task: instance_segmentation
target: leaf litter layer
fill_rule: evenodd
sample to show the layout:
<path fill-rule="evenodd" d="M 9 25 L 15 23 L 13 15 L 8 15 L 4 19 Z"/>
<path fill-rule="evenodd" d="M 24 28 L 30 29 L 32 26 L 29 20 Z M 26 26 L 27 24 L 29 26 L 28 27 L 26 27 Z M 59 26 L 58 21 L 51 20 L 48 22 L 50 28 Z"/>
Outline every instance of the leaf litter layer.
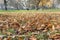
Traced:
<path fill-rule="evenodd" d="M 18 35 L 22 36 L 20 35 L 25 35 L 26 37 L 26 35 L 30 37 L 31 36 L 35 36 L 36 38 L 36 40 L 39 39 L 45 39 L 52 38 L 57 39 L 55 38 L 60 38 L 60 14 L 58 13 L 16 13 L 18 14 L 13 13 L 11 14 L 8 13 L 4 14 L 0 14 L 0 35 L 8 35 L 9 36 Z M 33 40 L 33 37 L 32 38 Z"/>

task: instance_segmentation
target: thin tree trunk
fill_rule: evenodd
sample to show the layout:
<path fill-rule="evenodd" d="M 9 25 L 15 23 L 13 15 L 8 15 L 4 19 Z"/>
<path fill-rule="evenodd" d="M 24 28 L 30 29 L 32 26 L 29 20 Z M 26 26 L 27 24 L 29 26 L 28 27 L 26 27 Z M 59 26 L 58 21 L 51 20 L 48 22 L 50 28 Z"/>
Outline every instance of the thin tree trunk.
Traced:
<path fill-rule="evenodd" d="M 40 0 L 36 0 L 36 8 L 34 9 L 38 10 L 39 8 L 39 6 Z"/>
<path fill-rule="evenodd" d="M 5 10 L 7 10 L 7 2 L 8 1 L 4 0 Z"/>

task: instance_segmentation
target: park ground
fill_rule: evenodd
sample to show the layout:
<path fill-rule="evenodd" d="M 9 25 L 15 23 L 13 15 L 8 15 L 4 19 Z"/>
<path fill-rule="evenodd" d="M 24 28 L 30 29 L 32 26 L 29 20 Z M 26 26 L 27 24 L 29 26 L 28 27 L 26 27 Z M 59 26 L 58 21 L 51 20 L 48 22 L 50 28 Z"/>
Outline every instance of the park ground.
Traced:
<path fill-rule="evenodd" d="M 59 18 L 60 18 L 60 9 L 40 9 L 40 10 L 0 10 L 0 22 L 2 25 L 0 25 L 0 26 L 2 26 L 2 28 L 0 28 L 0 35 L 8 35 L 8 36 L 12 36 L 12 35 L 21 35 L 22 32 L 22 35 L 29 35 L 29 36 L 32 36 L 32 35 L 37 37 L 35 37 L 36 39 L 40 40 L 40 39 L 48 39 L 48 38 L 53 38 L 54 39 L 55 38 L 55 39 L 58 38 L 59 35 L 59 38 L 60 38 L 60 19 Z M 5 27 L 6 25 L 8 25 L 8 27 Z M 20 31 L 18 33 L 16 33 L 17 31 Z M 41 30 L 41 29 L 44 29 L 44 30 Z M 47 37 L 48 35 L 49 37 Z M 7 24 L 4 23 L 7 23 Z M 22 29 L 23 28 L 23 30 Z M 34 38 L 34 37 L 32 39 Z M 1 21 L 2 21 L 2 22 Z M 7 22 L 8 22 L 8 23 Z M 4 24 L 5 24 L 5 25 Z M 7 29 L 7 30 L 6 29 Z M 20 29 L 20 30 L 19 30 Z M 2 30 L 2 31 L 1 31 Z M 16 31 L 16 32 L 15 31 Z M 26 32 L 27 31 L 27 32 Z M 36 35 L 35 34 L 36 34 Z M 45 35 L 45 36 L 44 36 Z"/>

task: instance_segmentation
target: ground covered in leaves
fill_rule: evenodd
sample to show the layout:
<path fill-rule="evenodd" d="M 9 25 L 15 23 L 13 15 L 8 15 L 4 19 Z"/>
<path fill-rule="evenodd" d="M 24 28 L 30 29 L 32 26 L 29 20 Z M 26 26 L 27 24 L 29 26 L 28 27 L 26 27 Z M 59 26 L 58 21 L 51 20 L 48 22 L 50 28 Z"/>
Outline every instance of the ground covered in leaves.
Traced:
<path fill-rule="evenodd" d="M 58 13 L 20 13 L 16 14 L 12 13 L 14 14 L 0 14 L 0 36 L 1 34 L 0 40 L 4 39 L 9 40 L 25 40 L 23 39 L 28 40 L 58 40 L 59 39 L 60 40 L 60 14 Z"/>

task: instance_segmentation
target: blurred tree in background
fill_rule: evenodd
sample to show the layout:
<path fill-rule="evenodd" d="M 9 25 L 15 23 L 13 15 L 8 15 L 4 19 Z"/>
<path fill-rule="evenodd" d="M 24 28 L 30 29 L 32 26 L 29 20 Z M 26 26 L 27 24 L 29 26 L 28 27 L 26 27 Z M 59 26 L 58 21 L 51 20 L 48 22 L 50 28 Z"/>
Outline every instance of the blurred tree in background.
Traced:
<path fill-rule="evenodd" d="M 7 0 L 4 0 L 5 10 L 7 10 Z"/>
<path fill-rule="evenodd" d="M 60 0 L 4 0 L 5 10 L 10 9 L 8 8 L 18 9 L 16 10 L 23 9 L 28 9 L 26 10 L 31 9 L 36 9 L 37 10 L 41 8 L 43 9 L 44 8 L 60 8 Z"/>

